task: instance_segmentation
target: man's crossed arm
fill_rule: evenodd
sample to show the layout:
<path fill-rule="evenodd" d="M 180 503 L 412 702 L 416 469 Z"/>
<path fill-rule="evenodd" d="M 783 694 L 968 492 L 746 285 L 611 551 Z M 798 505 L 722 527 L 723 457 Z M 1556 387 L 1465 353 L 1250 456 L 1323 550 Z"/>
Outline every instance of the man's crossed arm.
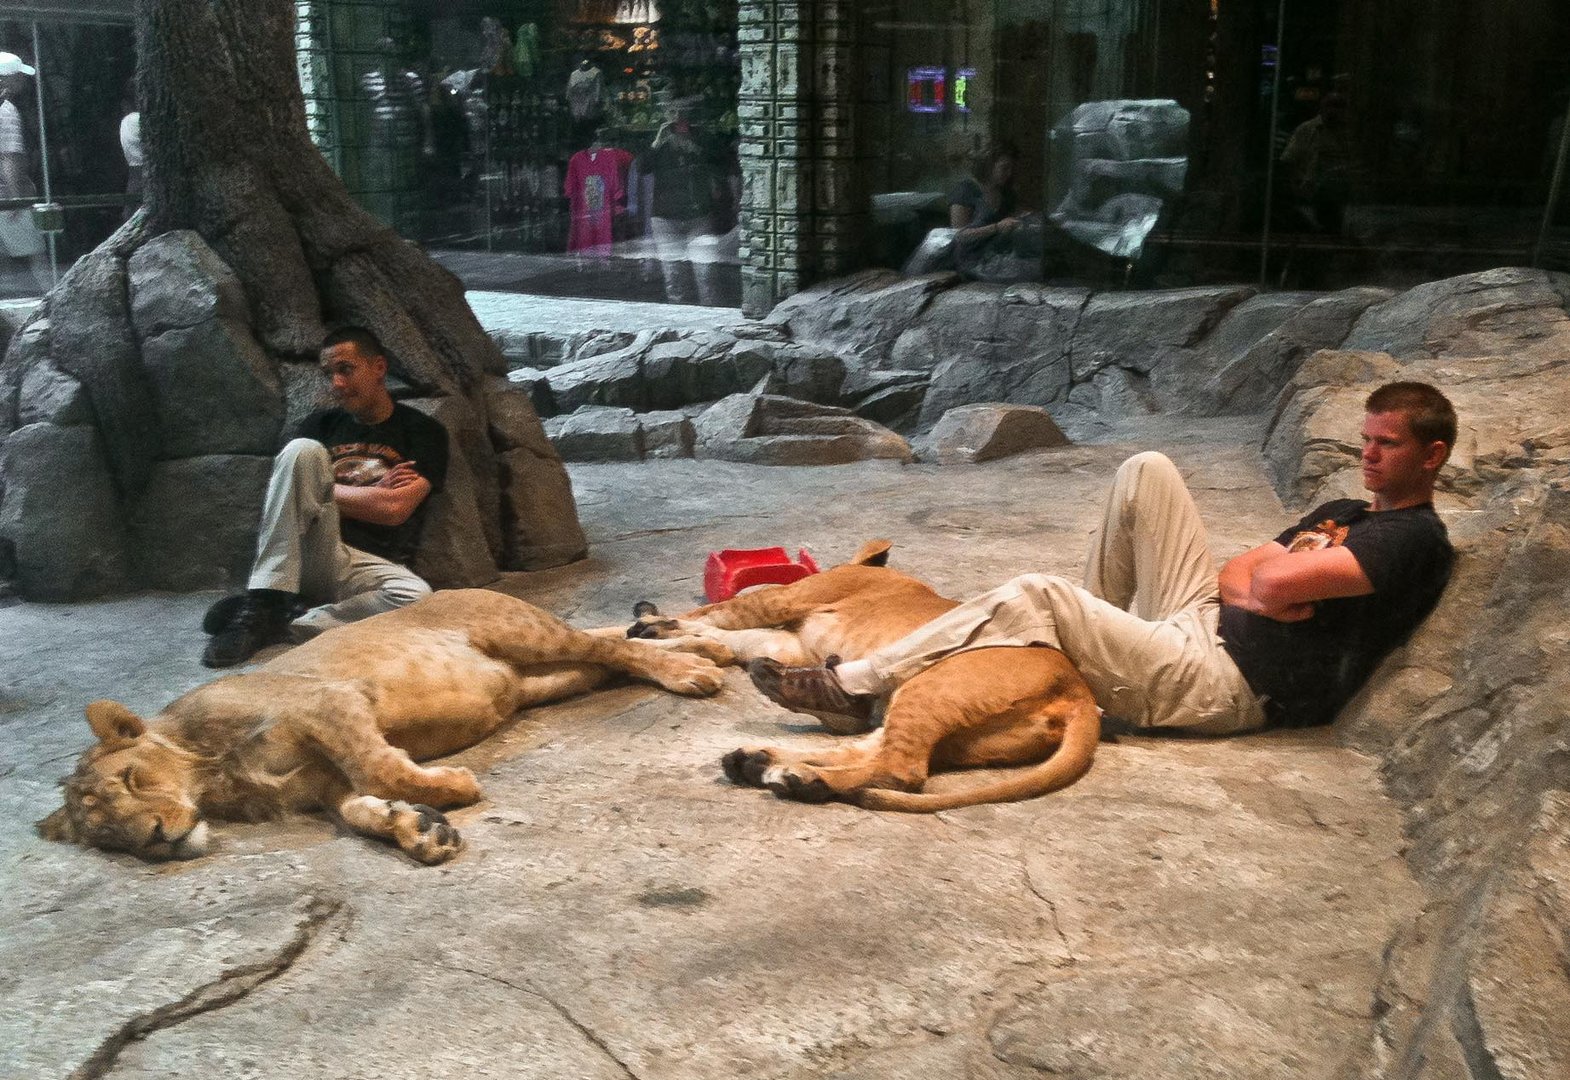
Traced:
<path fill-rule="evenodd" d="M 1353 554 L 1343 546 L 1293 552 L 1273 540 L 1229 560 L 1222 568 L 1219 578 L 1221 597 L 1224 603 L 1283 622 L 1303 621 L 1313 616 L 1315 602 L 1333 598 L 1369 595 L 1375 590 Z"/>
<path fill-rule="evenodd" d="M 430 482 L 413 468 L 413 462 L 401 462 L 383 476 L 376 484 L 366 486 L 334 485 L 334 499 L 341 513 L 346 517 L 371 524 L 390 526 L 400 525 L 408 519 L 432 490 Z"/>

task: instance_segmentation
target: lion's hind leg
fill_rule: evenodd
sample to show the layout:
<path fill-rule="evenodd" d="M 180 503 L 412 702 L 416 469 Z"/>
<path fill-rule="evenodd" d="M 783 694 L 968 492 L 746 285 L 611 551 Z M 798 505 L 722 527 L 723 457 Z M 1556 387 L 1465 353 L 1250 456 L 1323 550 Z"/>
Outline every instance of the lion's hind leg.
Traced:
<path fill-rule="evenodd" d="M 731 782 L 769 788 L 781 797 L 808 802 L 823 802 L 838 798 L 847 799 L 868 786 L 918 791 L 925 781 L 928 755 L 922 748 L 904 749 L 889 746 L 886 728 L 819 750 L 797 751 L 768 747 L 742 747 L 722 758 L 722 767 Z"/>
<path fill-rule="evenodd" d="M 337 804 L 336 813 L 348 827 L 359 833 L 391 841 L 417 861 L 427 865 L 436 865 L 450 860 L 463 849 L 464 843 L 459 833 L 440 812 L 430 806 L 366 795 L 350 795 Z"/>
<path fill-rule="evenodd" d="M 654 648 L 651 643 L 638 642 L 600 632 L 584 632 L 541 613 L 514 626 L 504 622 L 470 630 L 470 644 L 481 652 L 523 669 L 537 664 L 589 663 L 654 683 L 672 692 L 689 696 L 711 696 L 723 686 L 723 671 L 712 660 L 688 651 Z"/>

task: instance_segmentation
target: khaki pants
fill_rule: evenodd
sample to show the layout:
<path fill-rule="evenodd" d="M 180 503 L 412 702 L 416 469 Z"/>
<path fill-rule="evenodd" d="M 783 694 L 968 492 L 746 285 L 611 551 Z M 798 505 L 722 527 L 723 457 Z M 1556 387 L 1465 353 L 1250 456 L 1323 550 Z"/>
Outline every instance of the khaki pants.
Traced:
<path fill-rule="evenodd" d="M 1150 452 L 1131 457 L 1118 469 L 1101 524 L 1092 538 L 1083 588 L 1055 575 L 1027 574 L 961 605 L 896 642 L 873 653 L 842 677 L 849 690 L 886 692 L 951 652 L 979 647 L 1045 645 L 1061 649 L 1079 668 L 1106 713 L 1140 727 L 1167 727 L 1221 735 L 1263 727 L 1262 707 L 1222 645 L 1217 630 L 1220 607 L 1217 573 L 1198 512 L 1173 463 L 1162 454 Z"/>
<path fill-rule="evenodd" d="M 331 628 L 410 604 L 431 592 L 429 585 L 406 567 L 351 547 L 340 540 L 339 512 L 332 494 L 334 478 L 330 455 L 323 445 L 311 439 L 294 439 L 282 449 L 275 460 L 263 509 L 256 558 L 248 585 L 251 589 L 271 589 L 300 594 L 309 603 L 319 604 L 291 623 L 291 635 L 299 642 Z"/>

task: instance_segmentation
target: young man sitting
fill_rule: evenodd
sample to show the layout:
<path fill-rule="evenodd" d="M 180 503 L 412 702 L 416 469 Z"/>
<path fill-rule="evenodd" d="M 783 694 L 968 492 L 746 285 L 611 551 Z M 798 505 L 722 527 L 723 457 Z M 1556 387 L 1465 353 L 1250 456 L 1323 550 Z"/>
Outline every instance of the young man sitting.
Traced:
<path fill-rule="evenodd" d="M 1228 561 L 1217 575 L 1197 509 L 1171 461 L 1159 453 L 1141 453 L 1121 465 L 1090 551 L 1083 589 L 1056 575 L 1025 575 L 964 604 L 861 660 L 810 668 L 788 668 L 764 659 L 749 667 L 759 690 L 786 708 L 868 717 L 874 701 L 942 657 L 965 648 L 1042 644 L 1060 649 L 1078 666 L 1107 714 L 1140 728 L 1175 728 L 1214 734 L 1329 723 L 1389 651 L 1402 643 L 1432 609 L 1449 578 L 1453 555 L 1445 529 L 1432 507 L 1433 484 L 1456 439 L 1456 417 L 1450 402 L 1432 385 L 1406 382 L 1384 385 L 1368 397 L 1362 433 L 1362 473 L 1372 501 L 1338 500 L 1322 504 L 1273 540 Z"/>
<path fill-rule="evenodd" d="M 386 385 L 387 359 L 379 342 L 369 330 L 347 327 L 326 336 L 319 357 L 337 406 L 311 414 L 276 457 L 263 508 L 255 561 L 246 592 L 220 601 L 207 612 L 203 628 L 212 635 L 201 661 L 218 669 L 241 663 L 269 644 L 288 639 L 302 641 L 332 627 L 407 605 L 430 593 L 430 586 L 407 567 L 418 541 L 429 496 L 445 482 L 449 435 L 439 422 L 392 399 Z"/>

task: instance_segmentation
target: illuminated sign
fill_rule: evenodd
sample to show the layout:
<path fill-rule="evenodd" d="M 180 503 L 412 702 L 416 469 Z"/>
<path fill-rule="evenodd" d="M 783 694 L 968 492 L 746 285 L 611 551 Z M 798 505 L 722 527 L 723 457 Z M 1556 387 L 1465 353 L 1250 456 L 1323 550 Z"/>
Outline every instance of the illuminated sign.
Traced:
<path fill-rule="evenodd" d="M 907 110 L 914 113 L 939 113 L 944 110 L 946 98 L 946 69 L 942 67 L 918 66 L 909 69 L 907 75 Z"/>
<path fill-rule="evenodd" d="M 961 113 L 967 113 L 971 112 L 970 95 L 970 86 L 976 75 L 976 68 L 959 68 L 954 72 L 953 87 L 953 103 L 955 110 Z"/>

